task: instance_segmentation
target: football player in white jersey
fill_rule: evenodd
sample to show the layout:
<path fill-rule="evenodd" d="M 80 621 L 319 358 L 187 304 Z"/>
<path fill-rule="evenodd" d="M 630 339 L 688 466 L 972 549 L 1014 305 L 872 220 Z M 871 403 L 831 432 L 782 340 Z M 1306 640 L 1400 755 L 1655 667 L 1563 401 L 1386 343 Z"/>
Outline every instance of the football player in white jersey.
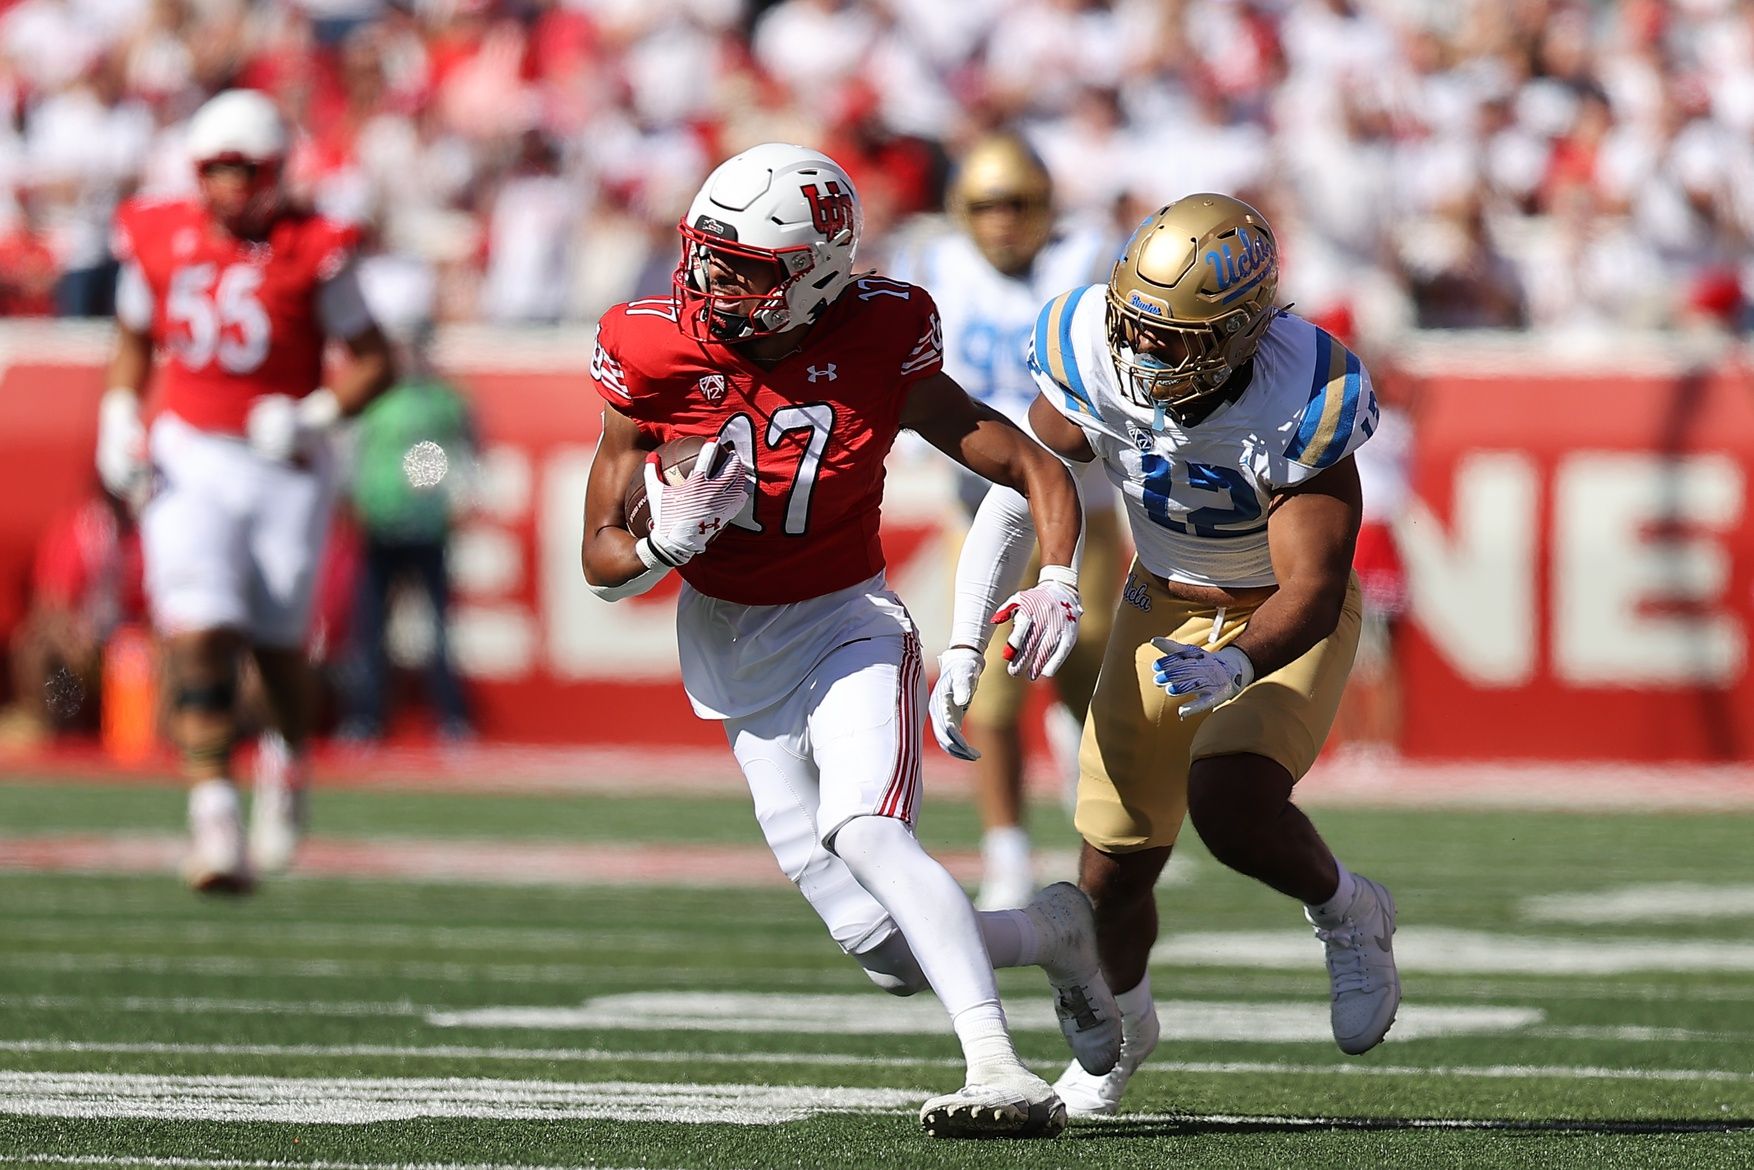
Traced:
<path fill-rule="evenodd" d="M 1273 307 L 1279 266 L 1274 236 L 1259 211 L 1227 195 L 1195 194 L 1164 207 L 1136 230 L 1106 285 L 1080 287 L 1053 299 L 1039 314 L 1030 360 L 1041 392 L 1029 412 L 1035 435 L 1069 461 L 1097 461 L 1121 491 L 1138 554 L 1123 594 L 1084 732 L 1076 823 L 1084 839 L 1079 882 L 1096 906 L 1102 967 L 1124 1013 L 1122 1058 L 1105 1077 L 1070 1068 L 1055 1086 L 1072 1113 L 1113 1113 L 1129 1078 L 1157 1043 L 1159 1029 L 1147 978 L 1147 960 L 1158 931 L 1153 889 L 1186 816 L 1219 861 L 1301 902 L 1327 952 L 1335 1042 L 1349 1055 L 1367 1051 L 1387 1034 L 1401 997 L 1392 949 L 1397 910 L 1387 888 L 1342 866 L 1290 797 L 1328 734 L 1354 656 L 1362 620 L 1359 588 L 1351 567 L 1362 497 L 1352 454 L 1378 426 L 1379 412 L 1369 379 L 1356 356 L 1315 325 Z M 981 506 L 958 572 L 957 628 L 972 629 L 1004 593 L 992 562 L 1014 559 L 1030 532 L 1014 501 L 997 488 Z"/>
<path fill-rule="evenodd" d="M 961 159 L 946 201 L 957 231 L 934 236 L 900 255 L 890 271 L 931 291 L 939 306 L 944 332 L 946 370 L 973 396 L 1022 425 L 1037 391 L 1026 358 L 1039 307 L 1056 292 L 1106 277 L 1120 242 L 1095 226 L 1055 222 L 1051 176 L 1027 142 L 1012 134 L 995 134 L 976 142 Z M 1023 755 L 1019 721 L 1026 696 L 1026 679 L 995 668 L 959 727 L 939 742 L 951 755 L 975 761 L 983 825 L 983 878 L 976 906 L 986 911 L 1024 906 L 1036 891 L 1030 846 L 1023 813 Z M 1093 463 L 1081 484 L 1086 513 L 1080 592 L 1089 603 L 1077 646 L 1052 680 L 1059 700 L 1046 716 L 1050 738 L 1075 780 L 1077 743 L 1108 634 L 1109 610 L 1119 593 L 1120 531 L 1110 486 Z M 981 668 L 983 642 L 954 644 L 940 657 L 940 672 L 966 678 Z M 959 467 L 956 490 L 964 524 L 971 520 L 991 483 Z"/>

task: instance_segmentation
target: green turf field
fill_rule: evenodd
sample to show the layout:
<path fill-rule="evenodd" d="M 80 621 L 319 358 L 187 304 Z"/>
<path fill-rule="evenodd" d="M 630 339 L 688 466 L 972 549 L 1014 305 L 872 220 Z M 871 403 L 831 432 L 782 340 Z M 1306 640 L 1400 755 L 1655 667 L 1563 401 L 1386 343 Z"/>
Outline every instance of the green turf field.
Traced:
<path fill-rule="evenodd" d="M 1363 1058 L 1343 1058 L 1326 1036 L 1326 975 L 1296 906 L 1219 868 L 1191 842 L 1160 893 L 1167 938 L 1152 971 L 1166 1038 L 1129 1093 L 1130 1117 L 1075 1125 L 1054 1142 L 942 1143 L 922 1137 L 913 1115 L 921 1098 L 960 1083 L 956 1049 L 935 1003 L 883 996 L 833 946 L 796 893 L 758 878 L 722 889 L 414 881 L 335 876 L 283 879 L 246 902 L 196 900 L 166 874 L 0 872 L 0 1165 L 212 1167 L 994 1167 L 1754 1167 L 1754 816 L 1739 813 L 1593 816 L 1498 812 L 1331 810 L 1315 816 L 1342 856 L 1395 890 L 1406 1002 L 1390 1040 Z M 756 847 L 759 838 L 742 797 L 574 798 L 346 792 L 319 795 L 318 836 L 464 846 L 515 869 L 524 846 Z M 180 798 L 173 789 L 0 784 L 0 857 L 35 839 L 166 837 L 180 828 Z M 1001 976 L 1025 1058 L 1051 1079 L 1067 1059 L 1036 971 Z M 968 806 L 929 798 L 923 835 L 936 851 L 971 849 L 976 825 Z M 1043 843 L 1071 848 L 1062 814 L 1048 806 L 1036 813 Z"/>

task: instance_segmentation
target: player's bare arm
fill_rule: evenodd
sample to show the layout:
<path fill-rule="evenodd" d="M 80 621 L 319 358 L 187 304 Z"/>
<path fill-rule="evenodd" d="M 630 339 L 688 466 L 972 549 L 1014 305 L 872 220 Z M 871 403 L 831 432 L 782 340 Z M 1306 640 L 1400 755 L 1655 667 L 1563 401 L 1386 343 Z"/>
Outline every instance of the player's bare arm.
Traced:
<path fill-rule="evenodd" d="M 901 417 L 902 425 L 916 431 L 929 442 L 980 476 L 1017 491 L 1029 500 L 1044 565 L 1072 565 L 1082 526 L 1082 516 L 1073 479 L 1061 461 L 997 411 L 971 398 L 954 379 L 941 372 L 914 383 Z"/>
<path fill-rule="evenodd" d="M 649 448 L 643 444 L 636 421 L 608 406 L 603 413 L 602 431 L 587 485 L 582 561 L 586 581 L 595 586 L 610 587 L 624 584 L 649 571 L 636 552 L 636 539 L 626 526 L 624 503 L 626 485 L 638 470 Z"/>
<path fill-rule="evenodd" d="M 137 396 L 143 396 L 152 369 L 153 345 L 150 335 L 145 331 L 132 328 L 118 321 L 116 325 L 116 340 L 109 367 L 107 386 L 131 391 Z"/>
<path fill-rule="evenodd" d="M 1096 457 L 1083 430 L 1058 410 L 1043 396 L 1038 394 L 1030 406 L 1029 423 L 1038 441 L 1055 454 L 1071 462 L 1086 463 Z"/>
<path fill-rule="evenodd" d="M 1298 486 L 1275 495 L 1269 507 L 1268 542 L 1279 589 L 1258 608 L 1235 645 L 1247 654 L 1258 678 L 1293 662 L 1334 631 L 1342 612 L 1362 510 L 1362 494 L 1354 460 L 1349 456 Z"/>

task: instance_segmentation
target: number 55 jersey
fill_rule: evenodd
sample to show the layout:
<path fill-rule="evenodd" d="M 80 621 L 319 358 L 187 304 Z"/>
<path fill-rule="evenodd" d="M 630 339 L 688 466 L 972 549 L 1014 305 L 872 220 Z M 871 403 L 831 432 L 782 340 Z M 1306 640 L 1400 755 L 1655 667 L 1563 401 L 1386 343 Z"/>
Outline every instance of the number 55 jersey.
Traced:
<path fill-rule="evenodd" d="M 353 338 L 372 322 L 349 269 L 357 244 L 357 231 L 301 209 L 281 212 L 261 240 L 241 240 L 223 231 L 198 201 L 129 200 L 116 214 L 113 246 L 124 267 L 118 285 L 117 314 L 125 326 L 147 334 L 169 356 L 159 373 L 155 406 L 202 431 L 241 434 L 254 399 L 267 393 L 302 397 L 320 386 L 325 338 Z"/>
<path fill-rule="evenodd" d="M 1149 572 L 1168 580 L 1223 587 L 1263 586 L 1276 583 L 1267 542 L 1267 513 L 1271 498 L 1345 459 L 1370 437 L 1379 422 L 1379 410 L 1368 375 L 1357 357 L 1328 333 L 1283 310 L 1272 319 L 1254 356 L 1252 376 L 1244 392 L 1193 426 L 1183 427 L 1170 415 L 1129 399 L 1108 344 L 1104 284 L 1078 288 L 1050 300 L 1038 316 L 1029 354 L 1030 369 L 1045 398 L 1083 430 L 1124 501 L 1139 561 Z"/>

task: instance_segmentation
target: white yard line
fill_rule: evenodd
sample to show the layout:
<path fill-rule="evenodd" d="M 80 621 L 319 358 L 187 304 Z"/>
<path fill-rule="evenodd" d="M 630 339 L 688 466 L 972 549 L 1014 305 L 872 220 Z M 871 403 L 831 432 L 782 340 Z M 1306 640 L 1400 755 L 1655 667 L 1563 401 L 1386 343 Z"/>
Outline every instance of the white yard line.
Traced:
<path fill-rule="evenodd" d="M 36 1040 L 0 1040 L 0 1052 L 72 1054 L 349 1058 L 375 1058 L 574 1063 L 645 1063 L 685 1065 L 807 1065 L 897 1068 L 965 1066 L 960 1058 L 853 1055 L 849 1054 L 782 1052 L 717 1052 L 452 1045 L 255 1045 L 188 1043 Z"/>
<path fill-rule="evenodd" d="M 887 1068 L 961 1068 L 963 1062 L 955 1058 L 863 1055 L 785 1051 L 749 1052 L 583 1048 L 524 1048 L 493 1046 L 311 1045 L 238 1045 L 185 1043 L 0 1040 L 0 1051 L 53 1054 L 292 1057 L 370 1057 L 572 1063 L 646 1063 L 668 1065 L 806 1065 Z M 1271 1075 L 1532 1080 L 1593 1080 L 1677 1083 L 1703 1082 L 1754 1085 L 1754 1071 L 1687 1068 L 1626 1068 L 1594 1065 L 1514 1064 L 1472 1065 L 1407 1065 L 1274 1061 L 1180 1061 L 1152 1059 L 1136 1075 Z M 8 1078 L 104 1076 L 110 1074 L 0 1071 L 0 1114 L 7 1111 L 4 1086 Z M 204 1078 L 156 1078 L 142 1074 L 145 1080 L 198 1082 Z M 288 1078 L 299 1085 L 318 1083 L 315 1078 Z M 211 1077 L 216 1081 L 252 1081 L 246 1077 Z M 526 1084 L 510 1079 L 496 1084 Z"/>
<path fill-rule="evenodd" d="M 1138 1125 L 1184 1125 L 1191 1131 L 1268 1128 L 1367 1130 L 1486 1130 L 1624 1133 L 1705 1133 L 1739 1131 L 1751 1128 L 1745 1120 L 1720 1121 L 1708 1119 L 1690 1120 L 1665 1119 L 1635 1120 L 1611 1119 L 1505 1119 L 1366 1117 L 1201 1114 L 1123 1114 L 1118 1116 L 1081 1118 L 1076 1124 L 1121 1129 Z"/>
<path fill-rule="evenodd" d="M 78 1008 L 139 1013 L 277 1015 L 302 1016 L 424 1016 L 434 1008 L 401 1001 L 353 1002 L 343 1001 L 268 1001 L 208 997 L 82 996 L 27 995 L 23 996 L 0 996 L 0 1008 L 15 1007 L 38 1009 Z"/>
<path fill-rule="evenodd" d="M 1521 915 L 1531 921 L 1595 925 L 1636 924 L 1707 920 L 1744 919 L 1754 917 L 1754 883 L 1715 885 L 1676 882 L 1633 885 L 1583 892 L 1532 896 L 1521 900 Z"/>
<path fill-rule="evenodd" d="M 369 1124 L 429 1117 L 518 1120 L 601 1120 L 753 1125 L 772 1125 L 832 1113 L 885 1113 L 917 1109 L 919 1093 L 909 1090 L 788 1085 L 656 1083 L 620 1081 L 571 1082 L 478 1078 L 357 1078 L 194 1076 L 0 1071 L 0 1113 L 72 1118 L 282 1122 L 305 1124 Z"/>
<path fill-rule="evenodd" d="M 113 1155 L 0 1154 L 0 1158 L 7 1162 L 46 1166 L 139 1167 L 164 1168 L 168 1170 L 611 1170 L 594 1164 L 551 1166 L 522 1163 L 459 1163 L 437 1162 L 405 1163 L 363 1163 L 357 1162 L 223 1159 Z"/>

